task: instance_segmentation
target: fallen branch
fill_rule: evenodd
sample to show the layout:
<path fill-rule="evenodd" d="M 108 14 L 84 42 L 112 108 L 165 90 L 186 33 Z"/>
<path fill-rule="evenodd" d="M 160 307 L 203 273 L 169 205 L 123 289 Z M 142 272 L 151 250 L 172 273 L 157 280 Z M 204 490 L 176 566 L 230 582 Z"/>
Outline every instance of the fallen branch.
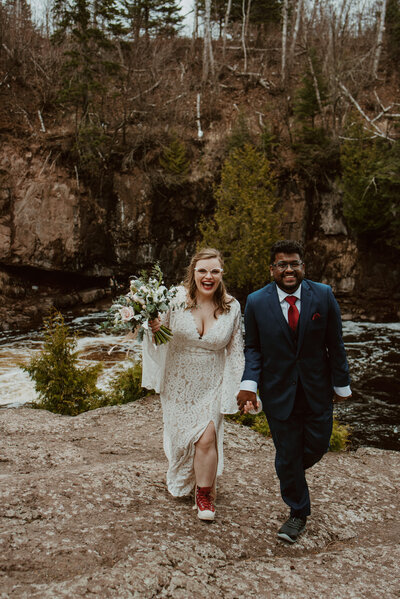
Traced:
<path fill-rule="evenodd" d="M 38 116 L 40 123 L 42 132 L 46 132 L 46 129 L 43 120 L 40 110 L 38 110 Z"/>
<path fill-rule="evenodd" d="M 161 78 L 160 80 L 153 85 L 153 86 L 131 98 L 129 98 L 129 101 L 133 101 L 148 93 L 149 93 L 155 89 L 160 85 L 161 81 Z"/>
<path fill-rule="evenodd" d="M 255 80 L 255 82 L 261 86 L 265 89 L 269 90 L 275 87 L 273 83 L 265 80 L 262 76 L 261 74 L 252 72 L 239 72 L 233 67 L 227 66 L 228 70 L 235 74 L 236 76 L 243 77 L 247 77 L 247 78 Z"/>
<path fill-rule="evenodd" d="M 168 105 L 183 97 L 187 95 L 185 91 L 184 93 L 183 93 L 179 95 L 174 98 L 171 99 L 166 102 L 165 101 L 165 105 Z"/>
<path fill-rule="evenodd" d="M 355 99 L 346 87 L 340 82 L 338 82 L 339 86 L 361 115 L 368 123 L 374 130 L 375 136 L 381 137 L 390 141 L 394 142 L 395 140 L 384 134 L 378 126 L 369 118 Z"/>
<path fill-rule="evenodd" d="M 41 176 L 51 156 L 52 152 L 52 150 L 50 150 L 50 151 L 44 162 L 39 174 L 39 178 Z"/>

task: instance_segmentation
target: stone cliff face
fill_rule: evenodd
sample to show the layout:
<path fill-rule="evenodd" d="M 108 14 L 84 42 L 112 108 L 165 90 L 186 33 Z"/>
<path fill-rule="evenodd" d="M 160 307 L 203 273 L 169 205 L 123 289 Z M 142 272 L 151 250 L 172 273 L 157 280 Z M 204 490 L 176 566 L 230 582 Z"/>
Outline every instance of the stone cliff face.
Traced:
<path fill-rule="evenodd" d="M 38 286 L 44 297 L 52 297 L 52 286 L 67 299 L 58 299 L 58 306 L 72 305 L 75 287 L 106 287 L 110 276 L 126 277 L 157 259 L 161 260 L 167 279 L 175 281 L 180 279 L 196 241 L 198 223 L 202 215 L 210 213 L 212 208 L 212 173 L 208 170 L 196 174 L 180 185 L 168 184 L 156 170 L 151 175 L 135 165 L 123 165 L 121 171 L 112 173 L 101 193 L 96 194 L 81 181 L 60 160 L 60 138 L 49 142 L 24 145 L 21 141 L 9 140 L 0 149 L 0 273 L 3 278 L 3 306 L 13 304 L 16 297 L 21 301 L 25 297 L 30 305 L 38 300 L 30 298 L 32 289 Z M 284 213 L 283 236 L 304 240 L 308 256 L 307 273 L 309 277 L 332 285 L 343 306 L 346 318 L 397 319 L 398 301 L 396 290 L 398 271 L 395 255 L 372 255 L 367 247 L 362 251 L 349 235 L 342 217 L 340 192 L 332 185 L 330 190 L 322 192 L 315 191 L 312 196 L 302 186 L 286 181 L 281 188 L 282 205 Z M 47 273 L 47 287 L 40 286 L 43 273 Z M 58 284 L 51 284 L 51 272 Z M 22 302 L 20 311 L 26 313 Z M 31 276 L 27 278 L 27 268 Z"/>

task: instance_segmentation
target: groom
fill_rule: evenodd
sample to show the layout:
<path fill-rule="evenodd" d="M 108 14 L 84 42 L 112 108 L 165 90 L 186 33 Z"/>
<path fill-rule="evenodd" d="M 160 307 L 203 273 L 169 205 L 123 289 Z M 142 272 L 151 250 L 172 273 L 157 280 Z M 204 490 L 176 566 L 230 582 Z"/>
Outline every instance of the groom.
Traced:
<path fill-rule="evenodd" d="M 332 429 L 333 411 L 333 401 L 342 401 L 351 395 L 347 360 L 343 343 L 340 311 L 330 286 L 306 280 L 302 245 L 296 241 L 284 240 L 275 243 L 271 249 L 270 273 L 275 281 L 248 296 L 245 311 L 245 368 L 237 400 L 241 413 L 250 406 L 249 401 L 257 408 L 256 391 L 259 390 L 276 450 L 275 464 L 283 500 L 290 507 L 290 516 L 277 533 L 279 538 L 293 544 L 305 528 L 307 518 L 310 514 L 310 498 L 304 471 L 319 461 L 328 449 Z"/>

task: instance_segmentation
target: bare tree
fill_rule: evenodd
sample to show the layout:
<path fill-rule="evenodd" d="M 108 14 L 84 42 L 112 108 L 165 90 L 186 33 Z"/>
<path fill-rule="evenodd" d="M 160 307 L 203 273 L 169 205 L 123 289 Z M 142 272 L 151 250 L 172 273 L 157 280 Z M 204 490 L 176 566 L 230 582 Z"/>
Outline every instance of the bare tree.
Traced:
<path fill-rule="evenodd" d="M 287 43 L 288 21 L 288 13 L 289 11 L 288 0 L 284 0 L 282 8 L 283 13 L 282 14 L 282 45 L 281 68 L 281 78 L 283 85 L 286 80 L 286 64 L 287 62 L 286 57 Z"/>
<path fill-rule="evenodd" d="M 194 0 L 194 5 L 193 30 L 192 37 L 193 41 L 198 38 L 198 7 L 199 9 L 198 4 L 199 0 Z"/>
<path fill-rule="evenodd" d="M 297 40 L 300 27 L 301 20 L 303 8 L 303 0 L 297 0 L 296 7 L 296 18 L 294 26 L 289 55 L 289 60 L 290 64 L 292 64 Z"/>
<path fill-rule="evenodd" d="M 228 0 L 225 16 L 223 34 L 223 56 L 225 59 L 226 45 L 227 31 L 228 27 L 230 14 L 232 5 L 232 0 Z"/>
<path fill-rule="evenodd" d="M 212 46 L 211 23 L 211 0 L 205 0 L 204 28 L 204 37 L 203 60 L 203 73 L 202 78 L 203 84 L 205 81 L 206 83 L 210 70 L 213 78 L 214 76 L 214 62 Z"/>
<path fill-rule="evenodd" d="M 242 22 L 241 41 L 243 50 L 244 60 L 244 71 L 246 74 L 247 70 L 247 58 L 246 35 L 248 11 L 246 11 L 246 0 L 242 0 Z M 249 0 L 249 6 L 251 1 L 252 0 Z"/>
<path fill-rule="evenodd" d="M 387 4 L 387 0 L 381 0 L 381 8 L 379 17 L 380 17 L 379 21 L 377 39 L 376 43 L 375 54 L 373 63 L 372 74 L 374 78 L 377 78 L 379 63 L 382 47 L 383 37 L 385 26 L 386 8 Z"/>

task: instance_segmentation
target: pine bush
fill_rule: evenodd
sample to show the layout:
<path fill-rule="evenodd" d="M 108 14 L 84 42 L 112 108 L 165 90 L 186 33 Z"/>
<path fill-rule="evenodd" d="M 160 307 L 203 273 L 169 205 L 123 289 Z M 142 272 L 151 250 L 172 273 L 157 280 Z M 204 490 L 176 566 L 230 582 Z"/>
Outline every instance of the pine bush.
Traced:
<path fill-rule="evenodd" d="M 220 184 L 215 191 L 216 208 L 212 220 L 203 220 L 200 226 L 202 244 L 218 248 L 227 260 L 226 280 L 229 286 L 239 292 L 248 292 L 265 284 L 269 276 L 269 248 L 280 236 L 281 213 L 277 209 L 278 200 L 273 173 L 269 162 L 264 154 L 249 144 L 245 144 L 244 147 L 233 150 L 223 165 Z"/>
<path fill-rule="evenodd" d="M 159 161 L 161 166 L 172 179 L 172 182 L 178 183 L 182 183 L 187 176 L 190 168 L 190 162 L 187 156 L 187 152 L 185 144 L 175 136 L 167 147 L 165 147 Z"/>
<path fill-rule="evenodd" d="M 101 364 L 78 369 L 78 354 L 75 350 L 76 346 L 76 337 L 70 334 L 62 316 L 59 312 L 55 312 L 44 320 L 44 346 L 39 355 L 33 358 L 27 366 L 23 368 L 34 382 L 39 398 L 32 406 L 60 414 L 73 416 L 88 410 L 99 407 L 104 395 L 96 386 L 98 376 L 102 368 Z"/>

